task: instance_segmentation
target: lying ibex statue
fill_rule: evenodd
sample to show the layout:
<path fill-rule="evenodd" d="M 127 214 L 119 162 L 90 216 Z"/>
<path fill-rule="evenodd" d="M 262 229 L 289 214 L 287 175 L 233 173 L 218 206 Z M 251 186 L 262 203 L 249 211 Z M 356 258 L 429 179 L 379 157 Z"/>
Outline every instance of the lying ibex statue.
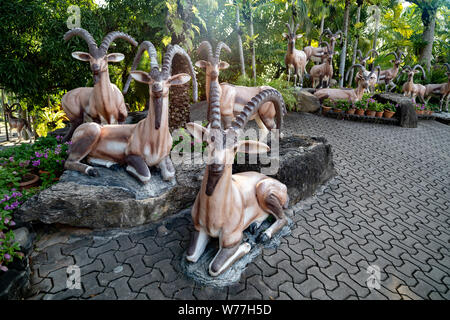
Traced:
<path fill-rule="evenodd" d="M 426 88 L 424 85 L 414 83 L 414 75 L 420 71 L 415 69 L 419 68 L 422 72 L 424 79 L 426 78 L 425 72 L 422 66 L 417 64 L 412 68 L 408 65 L 404 66 L 402 73 L 407 73 L 409 79 L 403 84 L 402 91 L 404 96 L 408 96 L 412 98 L 413 103 L 416 103 L 416 96 L 418 96 L 422 103 L 425 103 L 425 99 L 424 99 Z"/>
<path fill-rule="evenodd" d="M 72 56 L 76 59 L 83 61 L 90 62 L 90 67 L 93 74 L 94 83 L 94 87 L 83 87 L 72 90 L 65 94 L 61 101 L 62 107 L 70 121 L 71 125 L 69 132 L 65 136 L 63 141 L 70 140 L 75 129 L 84 122 L 84 116 L 87 115 L 94 121 L 98 123 L 105 122 L 109 124 L 123 123 L 127 116 L 127 111 L 122 94 L 115 84 L 111 84 L 109 76 L 108 63 L 113 62 L 119 62 L 124 59 L 124 55 L 120 53 L 115 53 L 107 54 L 108 49 L 113 41 L 120 39 L 126 40 L 134 46 L 139 45 L 132 37 L 127 34 L 115 31 L 107 34 L 99 47 L 89 32 L 81 28 L 76 28 L 67 32 L 63 37 L 66 42 L 74 36 L 78 36 L 82 38 L 87 42 L 89 49 L 89 53 L 79 52 L 73 52 Z"/>
<path fill-rule="evenodd" d="M 197 67 L 205 69 L 206 75 L 206 90 L 207 100 L 209 104 L 208 111 L 208 120 L 212 103 L 216 101 L 220 101 L 220 106 L 221 120 L 225 129 L 229 128 L 235 116 L 239 115 L 245 105 L 251 98 L 264 90 L 273 89 L 269 86 L 251 87 L 239 86 L 223 83 L 219 84 L 219 71 L 229 67 L 228 63 L 220 60 L 220 54 L 222 49 L 231 52 L 228 46 L 220 41 L 214 54 L 211 45 L 208 41 L 203 41 L 198 48 L 198 53 L 200 57 L 205 57 L 207 60 L 200 60 L 195 63 Z M 251 115 L 249 120 L 255 120 L 259 127 L 262 131 L 262 135 L 261 139 L 265 138 L 270 130 L 275 128 L 280 129 L 280 123 L 277 123 L 275 118 L 276 114 L 275 106 L 269 101 L 258 108 L 257 112 Z"/>
<path fill-rule="evenodd" d="M 22 137 L 23 130 L 26 130 L 28 134 L 30 141 L 33 137 L 33 133 L 32 129 L 27 120 L 15 117 L 13 114 L 14 108 L 16 106 L 18 106 L 19 110 L 23 107 L 18 103 L 14 103 L 10 108 L 8 104 L 4 104 L 3 106 L 6 119 L 11 129 L 15 129 L 17 131 L 19 140 L 20 141 L 22 140 L 23 136 Z"/>
<path fill-rule="evenodd" d="M 297 83 L 297 76 L 300 80 L 300 86 L 303 87 L 303 74 L 307 74 L 306 70 L 307 58 L 305 51 L 295 49 L 295 41 L 303 36 L 296 34 L 299 24 L 294 27 L 289 25 L 289 23 L 285 23 L 290 33 L 284 33 L 282 34 L 284 38 L 288 39 L 288 45 L 287 52 L 285 56 L 285 63 L 288 70 L 288 82 L 290 81 L 291 71 L 291 67 L 294 68 L 294 87 Z"/>
<path fill-rule="evenodd" d="M 273 89 L 263 91 L 251 99 L 229 129 L 221 128 L 220 111 L 219 103 L 214 103 L 211 110 L 210 127 L 206 128 L 194 123 L 187 123 L 187 130 L 198 140 L 208 142 L 208 161 L 201 187 L 192 209 L 192 217 L 195 229 L 187 253 L 187 260 L 193 262 L 198 261 L 211 238 L 219 238 L 220 249 L 209 265 L 209 273 L 213 276 L 217 276 L 226 270 L 236 261 L 251 250 L 250 243 L 242 243 L 243 231 L 251 225 L 258 226 L 271 214 L 276 220 L 262 235 L 261 240 L 268 240 L 287 223 L 283 209 L 288 207 L 288 200 L 287 187 L 279 181 L 257 172 L 246 172 L 232 175 L 232 166 L 236 152 L 256 153 L 267 152 L 270 148 L 262 142 L 247 140 L 239 140 L 239 135 L 252 113 L 256 112 L 260 106 L 269 101 L 275 105 L 277 116 L 281 121 L 284 102 L 279 92 Z"/>
<path fill-rule="evenodd" d="M 189 57 L 185 51 L 177 45 L 173 46 L 169 45 L 165 54 L 161 71 L 157 63 L 155 47 L 150 42 L 145 41 L 140 46 L 133 64 L 133 70 L 137 67 L 143 52 L 147 50 L 152 60 L 150 73 L 139 71 L 131 71 L 131 75 L 135 80 L 148 84 L 150 95 L 148 116 L 136 124 L 109 125 L 103 126 L 93 122 L 83 124 L 77 128 L 73 135 L 73 143 L 70 149 L 70 153 L 65 165 L 66 169 L 79 171 L 92 176 L 98 176 L 98 171 L 94 168 L 80 162 L 83 158 L 87 157 L 88 163 L 110 167 L 115 164 L 126 164 L 126 171 L 143 183 L 147 183 L 151 177 L 149 166 L 159 166 L 164 180 L 170 180 L 174 178 L 175 172 L 170 156 L 170 151 L 172 147 L 172 139 L 169 129 L 168 119 L 169 105 L 169 87 L 176 85 L 182 85 L 191 79 L 190 75 L 182 73 L 171 76 L 171 66 L 174 56 L 178 54 L 185 58 L 191 66 L 191 74 L 195 75 Z M 127 87 L 131 80 L 128 78 Z M 196 81 L 193 75 L 192 80 Z"/>
<path fill-rule="evenodd" d="M 317 90 L 314 95 L 322 101 L 327 98 L 333 100 L 346 100 L 353 103 L 357 101 L 361 100 L 365 90 L 369 85 L 369 81 L 374 72 L 372 69 L 366 77 L 365 73 L 366 69 L 362 65 L 358 64 L 354 64 L 348 69 L 346 76 L 346 82 L 348 79 L 350 70 L 355 67 L 360 68 L 362 72 L 361 75 L 361 81 L 358 81 L 358 85 L 356 89 L 348 89 L 344 88 L 340 89 L 333 89 L 329 88 Z M 380 71 L 379 65 L 377 66 L 378 74 Z"/>
<path fill-rule="evenodd" d="M 323 80 L 327 83 L 325 87 L 329 87 L 331 80 L 333 76 L 333 70 L 332 61 L 334 52 L 332 52 L 329 44 L 326 41 L 322 42 L 326 44 L 327 50 L 323 57 L 325 61 L 324 63 L 318 65 L 314 65 L 309 71 L 312 87 L 315 88 L 316 86 L 316 82 L 318 82 L 318 87 L 323 87 Z"/>
<path fill-rule="evenodd" d="M 380 83 L 380 85 L 383 81 L 385 84 L 385 90 L 386 92 L 390 91 L 397 86 L 393 82 L 393 80 L 397 77 L 399 70 L 400 65 L 403 61 L 403 56 L 405 56 L 403 52 L 399 51 L 397 53 L 395 52 L 391 52 L 386 55 L 387 56 L 392 55 L 390 54 L 394 55 L 395 59 L 390 62 L 394 64 L 392 68 L 386 70 L 382 70 L 378 78 L 378 83 Z"/>

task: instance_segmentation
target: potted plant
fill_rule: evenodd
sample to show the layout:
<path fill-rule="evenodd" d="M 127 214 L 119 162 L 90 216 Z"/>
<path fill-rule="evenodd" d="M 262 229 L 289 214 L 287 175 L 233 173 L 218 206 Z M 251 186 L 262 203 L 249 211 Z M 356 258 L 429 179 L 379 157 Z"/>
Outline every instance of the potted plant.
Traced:
<path fill-rule="evenodd" d="M 333 112 L 340 113 L 344 110 L 345 110 L 347 101 L 345 100 L 335 100 L 334 103 Z"/>
<path fill-rule="evenodd" d="M 425 106 L 424 104 L 420 105 L 422 104 L 416 104 L 415 109 L 416 109 L 416 113 L 419 115 L 423 115 L 424 114 Z"/>
<path fill-rule="evenodd" d="M 376 103 L 376 112 L 375 116 L 379 118 L 381 118 L 383 116 L 384 112 L 384 105 L 380 103 Z"/>
<path fill-rule="evenodd" d="M 367 101 L 367 106 L 366 115 L 369 116 L 374 117 L 376 115 L 377 107 L 377 103 L 373 98 L 369 98 Z"/>
<path fill-rule="evenodd" d="M 333 101 L 329 99 L 325 99 L 322 104 L 322 114 L 324 114 L 324 115 L 329 112 L 332 108 L 334 104 L 334 102 Z"/>
<path fill-rule="evenodd" d="M 431 104 L 428 104 L 426 107 L 426 114 L 428 115 L 432 115 L 433 111 L 433 108 Z"/>
<path fill-rule="evenodd" d="M 366 108 L 366 102 L 362 100 L 355 102 L 354 106 L 355 108 L 355 113 L 360 116 L 363 116 L 365 112 Z"/>
<path fill-rule="evenodd" d="M 384 111 L 383 116 L 386 118 L 392 118 L 396 111 L 396 109 L 398 106 L 398 104 L 394 105 L 388 102 L 384 106 Z"/>

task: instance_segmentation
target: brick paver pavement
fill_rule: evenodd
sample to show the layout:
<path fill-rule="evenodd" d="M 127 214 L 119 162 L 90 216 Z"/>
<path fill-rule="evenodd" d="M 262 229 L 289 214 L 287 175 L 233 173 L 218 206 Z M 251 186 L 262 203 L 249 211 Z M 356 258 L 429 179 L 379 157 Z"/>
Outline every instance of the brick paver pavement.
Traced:
<path fill-rule="evenodd" d="M 450 127 L 435 121 L 420 121 L 417 129 L 343 121 L 306 114 L 290 114 L 285 119 L 286 130 L 307 135 L 326 137 L 333 147 L 335 166 L 339 174 L 314 196 L 287 211 L 295 225 L 290 235 L 284 238 L 278 249 L 267 249 L 247 267 L 239 283 L 223 289 L 202 287 L 186 277 L 180 270 L 180 259 L 187 246 L 192 229 L 188 212 L 181 213 L 161 223 L 132 229 L 97 232 L 84 231 L 60 232 L 42 238 L 32 259 L 34 299 L 62 299 L 66 298 L 97 299 L 450 299 L 450 273 L 450 218 Z M 81 267 L 82 290 L 66 290 L 66 267 L 73 264 Z M 370 265 L 380 269 L 380 288 L 369 289 L 366 283 L 369 276 L 366 269 Z"/>

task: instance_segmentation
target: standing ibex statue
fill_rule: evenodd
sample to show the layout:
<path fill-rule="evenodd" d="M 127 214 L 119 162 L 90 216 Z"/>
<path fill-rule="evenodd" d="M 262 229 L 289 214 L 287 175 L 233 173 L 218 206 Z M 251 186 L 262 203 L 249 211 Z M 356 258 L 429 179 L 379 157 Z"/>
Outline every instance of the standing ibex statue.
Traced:
<path fill-rule="evenodd" d="M 397 52 L 391 52 L 386 55 L 387 56 L 392 55 L 390 54 L 394 55 L 395 59 L 390 62 L 394 64 L 392 68 L 386 70 L 382 70 L 379 75 L 378 79 L 378 83 L 380 83 L 384 82 L 385 84 L 385 91 L 387 92 L 391 90 L 396 87 L 395 83 L 393 83 L 393 80 L 397 77 L 399 70 L 400 65 L 403 61 L 403 56 L 405 56 L 403 52 L 399 51 Z"/>
<path fill-rule="evenodd" d="M 126 171 L 143 183 L 147 183 L 151 177 L 149 167 L 157 166 L 161 169 L 161 173 L 164 180 L 170 180 L 174 179 L 175 171 L 170 156 L 170 151 L 172 147 L 172 139 L 169 129 L 168 119 L 169 105 L 169 87 L 176 85 L 182 85 L 191 79 L 188 74 L 182 73 L 171 76 L 171 64 L 175 55 L 180 55 L 188 61 L 191 68 L 192 80 L 196 81 L 190 58 L 184 50 L 177 45 L 173 46 L 169 45 L 165 54 L 161 71 L 159 68 L 156 57 L 156 51 L 152 43 L 145 40 L 140 46 L 133 64 L 133 71 L 131 71 L 131 77 L 138 81 L 149 85 L 149 109 L 147 117 L 136 124 L 108 125 L 103 126 L 93 122 L 83 124 L 77 128 L 73 135 L 73 141 L 68 159 L 65 164 L 66 169 L 76 170 L 92 176 L 99 175 L 96 169 L 79 161 L 88 156 L 88 163 L 109 167 L 115 164 L 126 164 Z M 138 64 L 142 55 L 146 49 L 151 59 L 151 72 L 134 71 Z M 131 78 L 127 82 L 127 88 Z"/>
<path fill-rule="evenodd" d="M 123 123 L 127 116 L 127 110 L 124 101 L 124 97 L 116 85 L 111 83 L 109 76 L 108 63 L 113 62 L 119 62 L 124 59 L 124 55 L 120 53 L 114 53 L 106 54 L 112 42 L 118 39 L 126 40 L 134 46 L 139 45 L 130 35 L 120 32 L 114 31 L 107 34 L 99 47 L 89 32 L 81 28 L 76 28 L 67 32 L 64 36 L 64 40 L 67 41 L 73 37 L 78 36 L 82 38 L 87 42 L 89 49 L 89 53 L 79 52 L 73 52 L 72 56 L 76 59 L 83 61 L 90 62 L 90 67 L 93 74 L 94 83 L 94 87 L 83 87 L 72 90 L 65 94 L 61 101 L 62 107 L 70 121 L 71 125 L 70 129 L 63 139 L 65 141 L 70 140 L 75 129 L 84 122 L 85 115 L 89 116 L 92 120 L 98 123 L 103 122 L 110 124 Z"/>
<path fill-rule="evenodd" d="M 341 43 L 342 41 L 341 36 L 343 31 L 339 30 L 334 33 L 328 28 L 323 31 L 324 32 L 320 35 L 319 42 L 319 43 L 322 42 L 322 38 L 323 36 L 327 36 L 330 40 L 330 50 L 334 52 L 335 50 L 336 39 L 341 39 Z"/>
<path fill-rule="evenodd" d="M 23 136 L 22 135 L 23 130 L 26 130 L 28 134 L 30 141 L 33 137 L 33 131 L 27 120 L 15 117 L 13 114 L 14 108 L 16 105 L 20 110 L 22 106 L 18 103 L 14 103 L 10 108 L 8 104 L 3 105 L 6 118 L 7 122 L 8 122 L 11 129 L 15 129 L 18 133 L 19 141 L 21 141 Z"/>
<path fill-rule="evenodd" d="M 232 85 L 227 83 L 221 83 L 219 86 L 219 70 L 225 69 L 229 67 L 228 63 L 220 60 L 220 54 L 222 49 L 231 52 L 228 46 L 222 42 L 219 42 L 214 53 L 211 45 L 208 41 L 203 41 L 198 48 L 198 55 L 207 59 L 195 62 L 197 67 L 205 69 L 206 77 L 206 92 L 207 100 L 209 104 L 208 109 L 208 120 L 210 112 L 211 105 L 215 100 L 220 101 L 220 106 L 221 120 L 225 129 L 229 128 L 235 116 L 239 115 L 245 105 L 251 98 L 264 90 L 273 89 L 269 86 L 249 87 Z M 262 131 L 262 135 L 261 139 L 265 138 L 270 130 L 275 128 L 280 129 L 280 123 L 275 122 L 276 111 L 274 105 L 269 101 L 258 108 L 257 112 L 250 116 L 250 120 L 254 119 Z"/>
<path fill-rule="evenodd" d="M 300 80 L 300 86 L 303 87 L 303 75 L 307 74 L 306 69 L 307 60 L 307 56 L 305 52 L 301 50 L 297 50 L 295 47 L 295 41 L 303 36 L 299 34 L 296 34 L 299 24 L 297 24 L 294 28 L 293 24 L 292 26 L 288 23 L 286 23 L 289 33 L 283 33 L 282 36 L 288 40 L 288 45 L 287 52 L 285 56 L 285 64 L 288 70 L 288 82 L 290 81 L 291 71 L 291 67 L 294 68 L 294 87 L 297 83 L 297 76 Z"/>
<path fill-rule="evenodd" d="M 187 261 L 196 262 L 202 255 L 210 238 L 219 238 L 220 249 L 209 265 L 209 273 L 213 276 L 217 276 L 226 270 L 236 261 L 251 250 L 250 243 L 242 243 L 243 231 L 252 224 L 258 226 L 271 214 L 276 220 L 262 235 L 261 240 L 267 240 L 287 223 L 283 209 L 288 207 L 288 200 L 287 187 L 279 181 L 257 172 L 246 172 L 232 175 L 232 166 L 236 152 L 256 153 L 267 152 L 270 148 L 265 144 L 259 141 L 239 140 L 239 135 L 252 114 L 257 111 L 260 106 L 269 101 L 273 103 L 277 111 L 277 116 L 281 123 L 284 102 L 280 93 L 273 89 L 267 89 L 258 94 L 247 103 L 241 113 L 227 130 L 221 127 L 220 108 L 218 101 L 213 102 L 210 114 L 210 126 L 206 128 L 194 123 L 187 123 L 187 129 L 196 139 L 208 142 L 208 161 L 201 187 L 192 209 L 192 217 L 195 229 L 187 253 Z M 214 91 L 219 90 L 215 86 Z"/>
<path fill-rule="evenodd" d="M 416 104 L 416 96 L 418 96 L 422 103 L 425 103 L 425 99 L 424 99 L 426 88 L 424 85 L 414 83 L 414 75 L 420 71 L 415 69 L 419 68 L 422 72 L 424 79 L 426 78 L 425 72 L 422 66 L 417 64 L 412 68 L 408 65 L 404 66 L 402 73 L 407 73 L 409 79 L 403 85 L 402 89 L 404 96 L 408 96 L 412 98 L 412 102 Z"/>
<path fill-rule="evenodd" d="M 329 44 L 325 41 L 322 42 L 326 44 L 327 50 L 323 57 L 325 61 L 324 63 L 318 65 L 314 65 L 310 70 L 309 75 L 310 73 L 311 84 L 314 89 L 316 86 L 316 80 L 318 83 L 318 87 L 323 87 L 323 81 L 326 81 L 326 86 L 324 87 L 329 87 L 333 74 L 333 68 L 332 61 L 334 52 L 332 52 Z"/>
<path fill-rule="evenodd" d="M 364 57 L 360 49 L 357 50 L 359 63 L 360 64 L 365 68 L 367 68 L 367 62 L 372 56 L 377 57 L 379 55 L 377 51 L 373 49 L 370 49 Z M 377 75 L 373 73 L 371 79 L 369 79 L 369 84 L 368 91 L 373 92 L 375 91 L 375 86 L 378 82 Z M 360 81 L 361 79 L 361 75 L 359 74 L 363 71 L 359 70 L 361 71 L 356 75 L 356 82 Z M 366 76 L 367 75 L 371 72 L 367 70 L 365 72 Z"/>
<path fill-rule="evenodd" d="M 447 113 L 448 111 L 448 103 L 450 95 L 450 64 L 446 63 L 444 65 L 447 69 L 446 76 L 447 74 L 448 79 L 446 83 L 436 84 L 429 84 L 425 86 L 425 97 L 427 97 L 427 102 L 428 102 L 432 95 L 439 95 L 440 97 L 440 112 L 442 112 L 444 103 L 444 99 L 445 101 L 445 109 Z"/>

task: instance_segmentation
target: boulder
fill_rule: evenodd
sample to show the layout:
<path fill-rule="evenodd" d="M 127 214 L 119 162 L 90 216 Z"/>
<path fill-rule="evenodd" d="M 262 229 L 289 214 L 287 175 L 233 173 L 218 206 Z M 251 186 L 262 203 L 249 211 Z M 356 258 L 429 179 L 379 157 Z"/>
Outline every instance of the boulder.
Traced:
<path fill-rule="evenodd" d="M 313 112 L 317 112 L 320 108 L 320 102 L 318 98 L 309 92 L 303 89 L 296 89 L 294 94 L 297 100 L 297 111 L 315 113 Z"/>
<path fill-rule="evenodd" d="M 190 164 L 176 164 L 176 183 L 163 181 L 158 170 L 152 170 L 152 178 L 148 184 L 142 185 L 132 177 L 121 167 L 117 167 L 109 169 L 98 167 L 99 177 L 92 177 L 73 171 L 66 171 L 61 177 L 58 183 L 34 196 L 24 203 L 17 212 L 17 217 L 25 222 L 38 221 L 48 224 L 57 223 L 80 227 L 85 227 L 97 229 L 135 226 L 157 221 L 192 205 L 200 188 L 205 165 L 198 160 Z M 264 159 L 258 159 L 258 164 L 238 164 L 233 167 L 235 172 L 267 170 L 261 172 L 267 174 L 271 167 L 269 160 L 280 169 L 269 174 L 287 185 L 291 205 L 313 194 L 316 189 L 335 174 L 332 158 L 331 146 L 322 138 L 312 138 L 298 135 L 284 137 L 280 142 L 279 156 L 274 152 Z"/>
<path fill-rule="evenodd" d="M 382 103 L 390 102 L 390 103 L 399 105 L 396 112 L 395 117 L 399 119 L 400 126 L 408 128 L 417 128 L 418 117 L 415 110 L 415 107 L 411 99 L 400 94 L 394 93 L 383 93 L 379 94 L 376 94 L 372 97 L 376 100 Z"/>

